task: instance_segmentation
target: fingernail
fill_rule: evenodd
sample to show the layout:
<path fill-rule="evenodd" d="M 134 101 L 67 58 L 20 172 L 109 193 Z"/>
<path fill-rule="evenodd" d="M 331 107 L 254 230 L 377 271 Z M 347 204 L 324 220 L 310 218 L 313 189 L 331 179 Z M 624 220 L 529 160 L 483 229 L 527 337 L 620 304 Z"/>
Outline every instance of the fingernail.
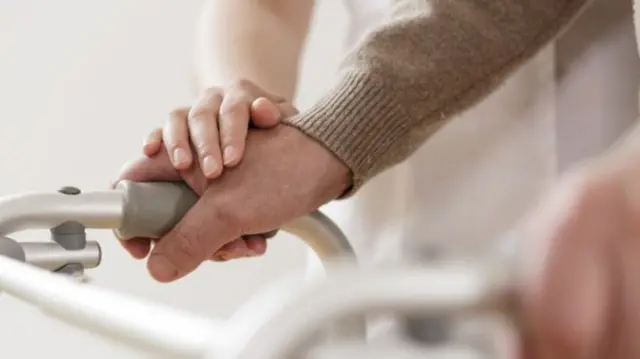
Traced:
<path fill-rule="evenodd" d="M 164 282 L 173 280 L 178 277 L 178 272 L 176 268 L 163 256 L 155 255 L 150 258 L 148 264 L 148 269 L 149 271 L 155 279 Z"/>
<path fill-rule="evenodd" d="M 227 165 L 231 164 L 236 158 L 236 152 L 233 146 L 228 146 L 224 149 L 223 156 L 224 160 L 224 164 Z"/>
<path fill-rule="evenodd" d="M 208 155 L 203 160 L 202 167 L 203 173 L 204 171 L 205 176 L 212 176 L 216 175 L 219 171 L 219 166 L 217 161 L 212 156 Z"/>
<path fill-rule="evenodd" d="M 187 162 L 188 158 L 187 154 L 185 150 L 181 148 L 176 148 L 173 153 L 173 156 L 174 166 L 181 166 L 185 164 Z"/>

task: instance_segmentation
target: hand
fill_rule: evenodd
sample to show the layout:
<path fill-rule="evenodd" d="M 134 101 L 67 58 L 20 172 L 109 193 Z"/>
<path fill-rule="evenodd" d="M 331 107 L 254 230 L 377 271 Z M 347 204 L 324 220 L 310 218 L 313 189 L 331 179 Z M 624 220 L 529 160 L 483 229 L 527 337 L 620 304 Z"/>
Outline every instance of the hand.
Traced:
<path fill-rule="evenodd" d="M 212 87 L 203 92 L 192 108 L 179 108 L 173 111 L 163 128 L 153 130 L 144 143 L 143 151 L 146 156 L 155 156 L 163 147 L 172 155 L 172 165 L 179 170 L 185 170 L 193 165 L 203 170 L 200 171 L 206 178 L 213 179 L 222 173 L 220 154 L 224 154 L 224 166 L 231 167 L 237 165 L 240 161 L 243 154 L 247 132 L 250 124 L 258 128 L 269 128 L 278 124 L 281 118 L 295 115 L 299 112 L 292 104 L 280 97 L 270 94 L 256 85 L 246 80 L 241 80 L 226 88 Z M 266 249 L 266 239 L 276 234 L 277 230 L 262 235 L 257 234 L 236 239 L 222 247 L 211 259 L 219 261 L 262 255 Z M 135 258 L 144 258 L 149 253 L 151 241 L 147 239 L 136 239 L 122 242 Z M 200 159 L 194 163 L 192 151 L 195 147 Z M 204 166 L 210 166 L 205 171 Z"/>
<path fill-rule="evenodd" d="M 525 247 L 521 254 L 525 256 L 522 298 L 526 326 L 525 347 L 526 356 L 533 358 L 565 358 L 569 359 L 598 358 L 621 359 L 640 357 L 640 225 L 640 152 L 629 151 L 623 154 L 599 159 L 569 174 L 525 223 L 522 233 Z"/>
<path fill-rule="evenodd" d="M 171 165 L 167 155 L 166 151 L 162 150 L 159 154 L 162 160 L 166 160 L 165 166 L 158 167 L 150 166 L 146 166 L 140 169 L 141 172 L 134 173 L 135 178 L 141 178 L 140 182 L 145 178 L 158 178 L 158 180 L 177 181 L 181 180 L 188 184 L 194 192 L 200 196 L 204 193 L 210 181 L 204 176 L 197 163 L 195 163 L 192 169 L 187 171 L 174 170 L 174 171 L 167 170 Z M 238 258 L 259 256 L 266 253 L 267 239 L 275 235 L 277 231 L 251 235 L 245 235 L 225 244 L 208 259 L 215 261 L 224 261 Z M 121 238 L 120 242 L 127 251 L 136 259 L 145 259 L 149 255 L 152 245 L 158 239 L 144 238 Z M 125 167 L 125 172 L 131 169 L 135 170 L 137 163 L 145 160 L 141 159 L 126 166 Z"/>
<path fill-rule="evenodd" d="M 165 150 L 150 158 L 143 158 L 126 167 L 120 178 L 135 181 L 173 181 L 183 179 L 202 196 L 197 203 L 169 233 L 157 241 L 149 256 L 148 267 L 151 275 L 158 281 L 167 282 L 175 280 L 191 272 L 226 244 L 246 234 L 267 232 L 314 210 L 343 193 L 350 186 L 351 172 L 340 160 L 319 143 L 292 127 L 280 125 L 268 131 L 249 130 L 243 161 L 237 166 L 228 170 L 219 178 L 213 181 L 206 180 L 195 167 L 182 171 L 175 170 Z"/>
<path fill-rule="evenodd" d="M 155 129 L 147 138 L 143 146 L 144 155 L 152 156 L 158 153 L 164 143 L 165 148 L 171 156 L 172 164 L 176 169 L 185 170 L 193 164 L 194 150 L 198 158 L 198 164 L 207 178 L 214 179 L 222 173 L 224 167 L 233 167 L 241 161 L 244 152 L 246 136 L 250 124 L 260 128 L 269 128 L 278 124 L 281 117 L 294 115 L 298 112 L 290 103 L 281 97 L 270 94 L 250 81 L 241 80 L 226 88 L 216 87 L 208 88 L 201 94 L 192 107 L 179 108 L 173 111 L 163 128 Z"/>

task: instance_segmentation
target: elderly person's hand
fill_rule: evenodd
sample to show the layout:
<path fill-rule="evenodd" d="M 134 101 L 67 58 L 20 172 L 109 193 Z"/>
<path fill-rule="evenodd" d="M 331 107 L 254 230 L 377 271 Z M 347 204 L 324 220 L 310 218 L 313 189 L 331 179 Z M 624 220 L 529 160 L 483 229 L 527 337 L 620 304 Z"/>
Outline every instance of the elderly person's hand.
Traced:
<path fill-rule="evenodd" d="M 165 181 L 184 180 L 201 196 L 200 200 L 174 228 L 154 245 L 148 259 L 148 270 L 157 281 L 167 282 L 175 280 L 189 273 L 227 244 L 244 235 L 267 232 L 279 227 L 297 217 L 308 213 L 342 194 L 350 185 L 351 175 L 349 169 L 325 147 L 293 127 L 280 125 L 270 130 L 249 130 L 244 157 L 240 164 L 225 171 L 218 179 L 211 181 L 205 178 L 197 165 L 181 171 L 175 169 L 165 150 L 152 157 L 144 157 L 126 167 L 120 178 L 136 181 Z M 138 239 L 127 245 L 132 253 L 138 257 L 146 257 L 150 244 L 148 240 Z"/>
<path fill-rule="evenodd" d="M 222 174 L 224 167 L 230 168 L 240 163 L 243 157 L 248 130 L 251 126 L 266 129 L 276 126 L 282 118 L 292 116 L 298 113 L 297 109 L 289 102 L 268 92 L 248 80 L 241 80 L 227 87 L 213 87 L 205 89 L 191 107 L 174 109 L 163 127 L 152 131 L 145 141 L 143 151 L 145 155 L 151 157 L 157 155 L 163 148 L 168 154 L 174 169 L 181 171 L 189 170 L 190 182 L 197 193 L 203 193 L 207 179 L 214 179 Z M 273 231 L 266 234 L 246 235 L 226 244 L 215 253 L 211 260 L 224 260 L 261 255 L 266 251 L 266 239 L 277 232 Z M 151 249 L 151 240 L 136 238 L 121 242 L 135 258 L 145 258 Z"/>
<path fill-rule="evenodd" d="M 526 245 L 521 253 L 525 271 L 522 300 L 526 333 L 527 358 L 543 358 L 583 359 L 590 358 L 624 359 L 640 357 L 640 151 L 634 148 L 617 150 L 570 173 L 525 223 L 522 239 Z"/>

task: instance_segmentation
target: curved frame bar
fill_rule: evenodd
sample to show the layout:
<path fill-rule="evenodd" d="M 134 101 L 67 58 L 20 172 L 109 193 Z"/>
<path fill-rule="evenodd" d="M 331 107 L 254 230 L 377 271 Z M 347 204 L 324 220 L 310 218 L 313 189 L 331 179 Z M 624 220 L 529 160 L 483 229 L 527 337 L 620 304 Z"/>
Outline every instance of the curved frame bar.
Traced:
<path fill-rule="evenodd" d="M 33 229 L 52 228 L 68 221 L 75 221 L 83 224 L 86 228 L 101 229 L 118 229 L 126 222 L 125 213 L 125 192 L 129 187 L 124 186 L 120 189 L 100 191 L 86 192 L 75 195 L 69 195 L 58 193 L 29 193 L 21 195 L 16 195 L 0 199 L 0 236 L 5 236 L 22 230 Z M 319 211 L 317 211 L 293 220 L 283 226 L 283 230 L 296 236 L 305 242 L 324 260 L 340 257 L 356 258 L 353 249 L 342 232 L 329 218 Z M 63 253 L 56 253 L 56 258 L 62 258 Z"/>
<path fill-rule="evenodd" d="M 296 357 L 301 344 L 306 343 L 325 325 L 354 313 L 394 311 L 408 314 L 417 313 L 424 315 L 425 313 L 458 315 L 475 313 L 504 308 L 511 298 L 510 278 L 491 267 L 461 266 L 430 268 L 394 268 L 368 269 L 348 268 L 333 272 L 327 281 L 312 287 L 297 296 L 289 306 L 274 316 L 243 345 L 244 350 L 238 354 L 237 359 L 276 359 Z M 214 349 L 206 359 L 216 359 L 217 354 Z"/>
<path fill-rule="evenodd" d="M 229 345 L 237 342 L 233 338 L 233 327 L 186 313 L 140 301 L 130 297 L 78 283 L 67 277 L 54 274 L 44 269 L 50 269 L 52 263 L 42 256 L 51 256 L 56 264 L 69 260 L 78 260 L 78 254 L 55 245 L 25 244 L 23 248 L 24 258 L 14 259 L 0 255 L 0 290 L 38 307 L 48 314 L 67 323 L 99 333 L 103 336 L 149 352 L 171 357 L 202 359 L 213 345 L 217 356 L 230 352 Z M 0 235 L 5 236 L 18 231 L 29 229 L 53 228 L 67 221 L 79 222 L 87 228 L 104 229 L 118 229 L 126 222 L 125 193 L 121 189 L 87 192 L 73 195 L 58 193 L 31 193 L 0 198 Z M 282 229 L 299 237 L 315 250 L 324 262 L 337 257 L 355 257 L 353 250 L 340 230 L 328 217 L 318 211 L 294 220 Z M 83 261 L 97 265 L 91 258 L 83 257 Z M 26 263 L 22 260 L 42 266 L 42 269 Z M 100 253 L 90 249 L 87 253 Z"/>
<path fill-rule="evenodd" d="M 488 267 L 386 268 L 365 270 L 349 268 L 334 269 L 328 280 L 303 288 L 295 295 L 286 298 L 288 306 L 270 306 L 271 314 L 252 322 L 238 316 L 229 322 L 219 322 L 90 286 L 80 284 L 70 279 L 7 257 L 0 256 L 0 289 L 40 308 L 47 313 L 67 323 L 91 330 L 105 337 L 160 356 L 188 359 L 277 359 L 293 357 L 301 347 L 331 321 L 344 319 L 348 315 L 387 310 L 413 313 L 462 314 L 499 308 L 508 297 L 507 278 L 499 276 Z M 6 198 L 0 202 L 0 234 L 4 235 L 24 229 L 53 227 L 68 221 L 78 221 L 88 228 L 119 228 L 124 222 L 124 194 L 116 189 L 73 195 L 38 193 Z M 300 237 L 318 253 L 325 263 L 329 259 L 353 254 L 353 250 L 337 226 L 319 211 L 290 222 L 282 229 Z M 246 324 L 257 324 L 259 330 L 249 333 L 238 329 Z"/>
<path fill-rule="evenodd" d="M 21 300 L 36 306 L 47 314 L 68 324 L 99 334 L 105 338 L 115 340 L 134 348 L 165 357 L 201 359 L 206 349 L 213 344 L 221 352 L 225 346 L 224 339 L 230 335 L 225 331 L 226 325 L 199 316 L 144 301 L 93 286 L 81 284 L 66 276 L 62 276 L 0 255 L 0 289 Z"/>
<path fill-rule="evenodd" d="M 388 359 L 392 358 L 413 359 L 438 358 L 439 359 L 487 359 L 486 357 L 473 348 L 457 347 L 433 348 L 421 346 L 412 343 L 402 342 L 385 343 L 371 346 L 369 343 L 351 342 L 346 342 L 326 344 L 313 349 L 305 358 L 310 359 Z"/>

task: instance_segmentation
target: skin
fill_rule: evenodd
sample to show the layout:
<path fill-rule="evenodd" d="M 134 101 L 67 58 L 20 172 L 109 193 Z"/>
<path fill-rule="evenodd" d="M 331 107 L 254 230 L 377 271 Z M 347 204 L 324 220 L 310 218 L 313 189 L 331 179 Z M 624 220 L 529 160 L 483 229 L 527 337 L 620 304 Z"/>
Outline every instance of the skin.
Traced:
<path fill-rule="evenodd" d="M 581 166 L 568 173 L 523 222 L 516 235 L 521 250 L 515 260 L 518 275 L 516 283 L 522 327 L 523 357 L 550 359 L 563 358 L 580 359 L 597 358 L 626 359 L 640 356 L 640 346 L 636 338 L 640 330 L 640 283 L 636 275 L 640 270 L 640 173 L 640 150 L 628 151 L 615 151 Z M 199 202 L 175 228 L 155 244 L 148 258 L 148 269 L 153 277 L 162 282 L 170 282 L 187 275 L 227 243 L 245 234 L 264 232 L 282 225 L 291 219 L 315 209 L 339 195 L 349 186 L 350 173 L 344 165 L 320 144 L 291 127 L 279 125 L 268 131 L 249 129 L 245 157 L 237 167 L 227 171 L 215 181 L 208 181 L 197 168 L 190 171 L 175 171 L 165 150 L 152 157 L 144 157 L 130 165 L 123 172 L 121 178 L 139 181 L 184 179 L 202 196 Z"/>
<path fill-rule="evenodd" d="M 270 231 L 269 234 L 258 234 L 244 235 L 222 246 L 210 259 L 216 261 L 224 261 L 238 258 L 259 256 L 265 253 L 267 244 L 267 239 L 275 235 L 276 231 Z M 251 117 L 251 124 L 256 128 L 271 128 L 277 125 L 283 116 L 291 116 L 297 114 L 297 110 L 291 105 L 285 102 L 278 104 L 270 101 L 266 98 L 257 96 L 249 106 Z M 170 157 L 168 147 L 163 145 L 162 129 L 158 129 L 150 134 L 151 140 L 146 141 L 143 147 L 143 151 L 146 156 L 151 158 L 165 151 L 174 169 L 180 173 L 189 174 L 196 173 L 202 177 L 201 181 L 212 181 L 201 168 L 197 162 L 188 166 L 176 166 L 175 158 Z M 151 251 L 153 240 L 145 238 L 131 238 L 120 242 L 124 247 L 135 259 L 145 259 Z M 264 95 L 263 90 L 254 86 L 252 88 Z M 191 187 L 199 193 L 202 191 L 201 187 Z M 187 113 L 188 109 L 182 109 L 183 113 Z"/>
<path fill-rule="evenodd" d="M 145 156 L 125 167 L 120 178 L 135 181 L 169 181 L 184 180 L 202 198 L 171 231 L 152 245 L 151 241 L 140 238 L 124 242 L 130 253 L 139 258 L 148 258 L 148 269 L 153 278 L 161 282 L 173 281 L 195 270 L 202 262 L 211 258 L 223 247 L 240 237 L 258 233 L 268 232 L 283 225 L 292 219 L 312 211 L 343 193 L 350 185 L 351 174 L 348 168 L 320 144 L 293 128 L 285 125 L 279 125 L 267 131 L 251 129 L 248 133 L 247 145 L 243 161 L 214 180 L 207 179 L 197 165 L 185 170 L 175 170 L 165 149 L 150 158 Z"/>
<path fill-rule="evenodd" d="M 220 176 L 226 168 L 233 168 L 240 163 L 245 152 L 245 143 L 249 127 L 268 128 L 275 126 L 282 115 L 289 116 L 298 112 L 287 99 L 294 99 L 298 77 L 298 65 L 309 28 L 314 4 L 314 0 L 210 0 L 205 3 L 198 30 L 197 74 L 200 92 L 192 106 L 174 109 L 162 128 L 153 130 L 144 141 L 143 154 L 153 156 L 164 148 L 169 154 L 174 168 L 183 171 L 196 166 L 200 168 L 207 179 L 214 179 Z M 262 255 L 266 248 L 266 235 L 254 235 L 249 238 L 240 238 L 228 244 L 212 257 L 213 261 Z M 149 240 L 136 240 L 122 243 L 137 258 L 143 258 L 149 250 Z M 267 112 L 255 116 L 260 111 Z"/>
<path fill-rule="evenodd" d="M 225 244 L 209 259 L 217 261 L 223 261 L 245 257 L 250 257 L 259 256 L 265 253 L 267 244 L 267 239 L 275 233 L 274 231 L 270 236 L 260 235 L 247 235 Z M 277 105 L 263 97 L 259 97 L 249 105 L 252 116 L 251 123 L 257 128 L 269 128 L 278 124 L 283 112 L 291 115 L 297 112 L 292 106 L 285 104 Z M 122 241 L 121 243 L 135 259 L 143 259 L 147 257 L 151 249 L 152 244 L 152 240 L 145 238 L 134 238 Z M 150 138 L 145 143 L 143 147 L 143 151 L 146 156 L 152 157 L 163 151 L 170 152 L 163 145 L 162 129 L 157 129 L 150 134 Z M 191 165 L 185 167 L 176 165 L 175 159 L 171 159 L 171 163 L 176 170 L 191 173 L 195 170 Z M 205 175 L 204 171 L 200 171 L 203 178 L 202 180 L 211 180 Z M 182 114 L 186 114 L 189 109 L 182 109 Z M 175 116 L 180 116 L 179 110 Z M 196 191 L 200 188 L 194 188 Z M 196 169 L 198 165 L 196 162 Z"/>
<path fill-rule="evenodd" d="M 244 153 L 244 146 L 250 121 L 251 104 L 261 96 L 276 104 L 281 104 L 294 97 L 298 78 L 298 65 L 310 24 L 314 0 L 209 0 L 203 9 L 198 34 L 198 78 L 200 85 L 200 93 L 191 107 L 176 109 L 164 125 L 161 137 L 156 129 L 147 139 L 147 146 L 157 151 L 146 151 L 148 155 L 158 151 L 157 143 L 163 141 L 172 158 L 175 168 L 184 170 L 197 161 L 207 178 L 213 179 L 218 177 L 226 167 L 237 166 Z M 259 127 L 260 123 L 253 123 Z"/>
<path fill-rule="evenodd" d="M 277 97 L 268 97 L 270 92 L 285 94 L 292 85 L 281 87 L 266 85 L 258 73 L 260 68 L 250 58 L 237 55 L 224 61 L 243 63 L 245 75 L 229 71 L 231 80 L 212 83 L 235 83 L 218 89 L 217 95 L 205 91 L 195 105 L 210 110 L 206 121 L 188 121 L 202 112 L 193 108 L 185 109 L 167 132 L 169 146 L 157 135 L 151 145 L 156 151 L 144 151 L 147 155 L 127 166 L 119 178 L 137 181 L 185 180 L 202 198 L 176 227 L 153 245 L 148 240 L 138 239 L 127 245 L 134 256 L 147 257 L 149 273 L 158 281 L 169 282 L 181 278 L 240 238 L 257 238 L 252 234 L 267 232 L 300 215 L 310 212 L 344 192 L 349 187 L 350 175 L 348 168 L 317 142 L 293 128 L 277 124 L 277 118 L 288 115 Z M 640 357 L 640 282 L 636 275 L 640 270 L 640 150 L 640 136 L 631 136 L 630 145 L 619 147 L 570 171 L 530 214 L 516 233 L 521 250 L 517 259 L 517 286 L 522 327 L 523 357 L 549 359 L 631 358 Z M 183 168 L 170 160 L 177 141 L 186 147 L 186 132 L 190 145 L 198 150 L 198 142 L 206 139 L 219 146 L 211 151 L 224 157 L 224 138 L 239 139 L 245 146 L 240 157 L 218 172 L 203 171 L 205 152 L 196 152 L 198 160 Z M 207 132 L 205 124 L 191 129 L 191 123 L 206 123 L 212 128 L 224 119 L 219 110 L 227 93 L 235 93 L 231 98 L 243 98 L 245 109 L 233 122 L 245 129 L 233 131 L 237 137 L 223 135 L 223 129 L 234 126 L 222 125 L 217 137 L 194 136 L 192 132 Z M 249 97 L 237 93 L 236 78 L 254 79 L 267 92 Z M 261 73 L 282 80 L 276 61 L 271 64 L 273 71 Z M 216 3 L 231 7 L 247 1 L 221 1 Z M 175 123 L 187 123 L 188 131 L 176 130 Z M 257 127 L 269 127 L 269 130 L 248 129 L 250 120 Z M 254 51 L 264 43 L 246 47 L 241 51 Z M 214 78 L 212 69 L 204 79 Z M 275 106 L 279 111 L 263 110 Z"/>
<path fill-rule="evenodd" d="M 524 249 L 522 253 L 522 278 L 521 303 L 529 334 L 530 358 L 634 358 L 640 356 L 640 346 L 637 337 L 640 332 L 640 282 L 637 278 L 640 268 L 640 188 L 637 183 L 640 176 L 640 151 L 617 150 L 577 168 L 567 175 L 524 223 L 521 233 Z"/>

